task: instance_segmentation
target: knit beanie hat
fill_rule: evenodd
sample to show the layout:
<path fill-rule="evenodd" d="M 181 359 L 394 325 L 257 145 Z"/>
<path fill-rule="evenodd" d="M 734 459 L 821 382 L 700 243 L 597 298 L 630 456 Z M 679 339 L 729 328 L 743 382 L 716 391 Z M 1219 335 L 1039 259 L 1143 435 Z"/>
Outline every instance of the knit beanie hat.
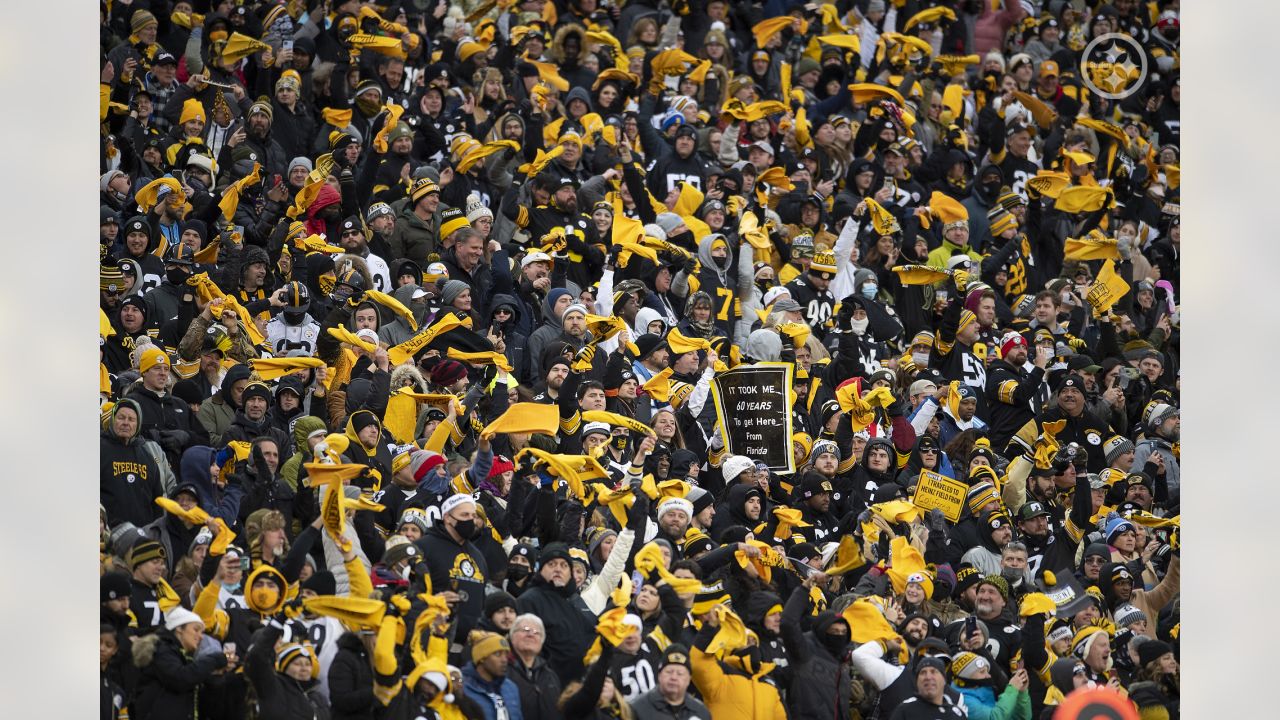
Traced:
<path fill-rule="evenodd" d="M 450 305 L 465 291 L 471 287 L 460 280 L 451 279 L 446 282 L 441 292 L 441 296 L 443 304 Z"/>
<path fill-rule="evenodd" d="M 1118 628 L 1126 628 L 1136 622 L 1149 620 L 1145 612 L 1131 604 L 1127 603 L 1117 608 L 1114 612 L 1115 623 Z"/>
<path fill-rule="evenodd" d="M 965 651 L 957 654 L 952 660 L 950 667 L 952 675 L 957 678 L 967 680 L 974 680 L 982 669 L 989 669 L 990 665 L 985 658 L 972 652 Z"/>
<path fill-rule="evenodd" d="M 1110 438 L 1104 443 L 1103 448 L 1106 462 L 1110 465 L 1114 463 L 1117 458 L 1127 452 L 1132 452 L 1135 448 L 1134 442 L 1123 436 L 1117 435 Z"/>
<path fill-rule="evenodd" d="M 495 653 L 506 651 L 509 647 L 507 639 L 495 633 L 477 630 L 472 632 L 469 638 L 470 647 L 470 656 L 473 663 L 478 664 Z"/>

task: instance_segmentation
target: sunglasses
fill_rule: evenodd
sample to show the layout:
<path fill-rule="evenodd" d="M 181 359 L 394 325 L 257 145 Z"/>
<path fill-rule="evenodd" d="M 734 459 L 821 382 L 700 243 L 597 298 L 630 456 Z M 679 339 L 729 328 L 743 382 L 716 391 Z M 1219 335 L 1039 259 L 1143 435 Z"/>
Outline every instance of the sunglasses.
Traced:
<path fill-rule="evenodd" d="M 927 447 L 922 447 L 919 451 L 923 454 L 938 454 L 938 448 Z"/>

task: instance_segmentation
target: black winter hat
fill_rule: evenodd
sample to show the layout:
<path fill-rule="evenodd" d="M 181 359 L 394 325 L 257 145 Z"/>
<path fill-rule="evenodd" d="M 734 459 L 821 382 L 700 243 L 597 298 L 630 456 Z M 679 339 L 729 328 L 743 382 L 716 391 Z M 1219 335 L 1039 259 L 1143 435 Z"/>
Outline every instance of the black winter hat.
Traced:
<path fill-rule="evenodd" d="M 556 559 L 561 559 L 568 563 L 572 562 L 567 545 L 562 542 L 552 542 L 542 549 L 538 557 L 538 568 L 544 567 L 547 562 Z"/>
<path fill-rule="evenodd" d="M 483 614 L 486 617 L 490 617 L 499 610 L 506 608 L 517 609 L 516 599 L 508 593 L 503 591 L 499 591 L 486 596 L 484 603 Z"/>
<path fill-rule="evenodd" d="M 1157 660 L 1164 655 L 1173 651 L 1173 647 L 1169 644 L 1163 641 L 1153 639 L 1139 645 L 1138 650 L 1139 661 L 1140 667 L 1144 667 L 1149 663 Z"/>
<path fill-rule="evenodd" d="M 200 404 L 206 399 L 197 385 L 190 379 L 185 379 L 176 383 L 173 388 L 172 393 L 174 396 L 188 403 L 189 405 Z"/>
<path fill-rule="evenodd" d="M 100 602 L 131 597 L 131 580 L 124 572 L 112 571 L 100 576 Z"/>
<path fill-rule="evenodd" d="M 301 588 L 305 590 L 311 590 L 315 592 L 319 595 L 331 595 L 336 594 L 336 580 L 334 575 L 329 570 L 320 570 L 312 574 L 307 580 L 303 582 Z"/>

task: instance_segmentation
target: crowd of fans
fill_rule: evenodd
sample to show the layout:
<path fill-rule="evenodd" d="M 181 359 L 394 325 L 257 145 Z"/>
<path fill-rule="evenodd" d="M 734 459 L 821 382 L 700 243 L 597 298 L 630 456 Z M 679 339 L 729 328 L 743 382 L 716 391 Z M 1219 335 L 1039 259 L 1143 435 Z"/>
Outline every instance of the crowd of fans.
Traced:
<path fill-rule="evenodd" d="M 569 718 L 1044 718 L 1073 703 L 1106 703 L 1123 717 L 1179 716 L 1179 3 L 1175 0 L 848 0 L 807 4 L 786 0 L 388 0 L 111 0 L 101 3 L 100 125 L 101 707 L 104 718 L 420 718 L 506 720 Z M 788 387 L 761 386 L 753 404 L 790 421 L 763 428 L 773 464 L 740 444 L 716 382 L 783 367 Z"/>

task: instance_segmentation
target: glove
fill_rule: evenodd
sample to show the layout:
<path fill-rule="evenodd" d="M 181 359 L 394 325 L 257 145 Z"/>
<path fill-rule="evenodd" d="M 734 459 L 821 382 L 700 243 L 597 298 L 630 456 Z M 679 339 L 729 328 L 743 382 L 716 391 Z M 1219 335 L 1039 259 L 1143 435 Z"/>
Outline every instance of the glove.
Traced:
<path fill-rule="evenodd" d="M 687 257 L 684 261 L 682 267 L 682 271 L 689 276 L 696 274 L 697 268 L 697 261 L 691 257 Z"/>
<path fill-rule="evenodd" d="M 635 501 L 627 513 L 627 527 L 632 529 L 638 533 L 643 532 L 644 522 L 648 519 L 650 504 L 650 499 L 642 492 L 636 490 L 634 493 Z"/>
<path fill-rule="evenodd" d="M 488 388 L 492 382 L 496 379 L 499 368 L 495 364 L 484 366 L 479 384 L 479 387 L 484 388 Z"/>
<path fill-rule="evenodd" d="M 930 530 L 936 532 L 945 532 L 946 526 L 946 519 L 940 508 L 933 508 L 926 514 L 926 523 Z"/>
<path fill-rule="evenodd" d="M 519 473 L 521 477 L 527 477 L 533 475 L 537 475 L 536 464 L 536 459 L 532 454 L 523 456 L 520 460 L 519 468 Z"/>
<path fill-rule="evenodd" d="M 571 365 L 571 369 L 576 373 L 584 373 L 588 371 L 592 368 L 592 363 L 596 350 L 596 345 L 589 343 L 577 352 L 574 360 Z"/>
<path fill-rule="evenodd" d="M 1067 341 L 1069 346 L 1073 349 L 1078 351 L 1087 348 L 1087 343 L 1083 339 L 1077 338 L 1072 337 Z"/>
<path fill-rule="evenodd" d="M 905 398 L 898 398 L 887 410 L 887 414 L 891 417 L 901 417 L 905 416 L 908 406 L 908 404 Z"/>
<path fill-rule="evenodd" d="M 176 430 L 169 430 L 161 431 L 161 446 L 178 454 L 186 446 L 189 440 L 190 436 L 187 431 L 175 429 Z"/>
<path fill-rule="evenodd" d="M 969 282 L 970 274 L 968 271 L 958 269 L 953 272 L 953 281 L 959 293 L 963 295 Z"/>
<path fill-rule="evenodd" d="M 347 301 L 345 305 L 349 310 L 353 310 L 363 302 L 365 298 L 365 292 L 361 291 L 361 292 L 353 294 Z"/>

